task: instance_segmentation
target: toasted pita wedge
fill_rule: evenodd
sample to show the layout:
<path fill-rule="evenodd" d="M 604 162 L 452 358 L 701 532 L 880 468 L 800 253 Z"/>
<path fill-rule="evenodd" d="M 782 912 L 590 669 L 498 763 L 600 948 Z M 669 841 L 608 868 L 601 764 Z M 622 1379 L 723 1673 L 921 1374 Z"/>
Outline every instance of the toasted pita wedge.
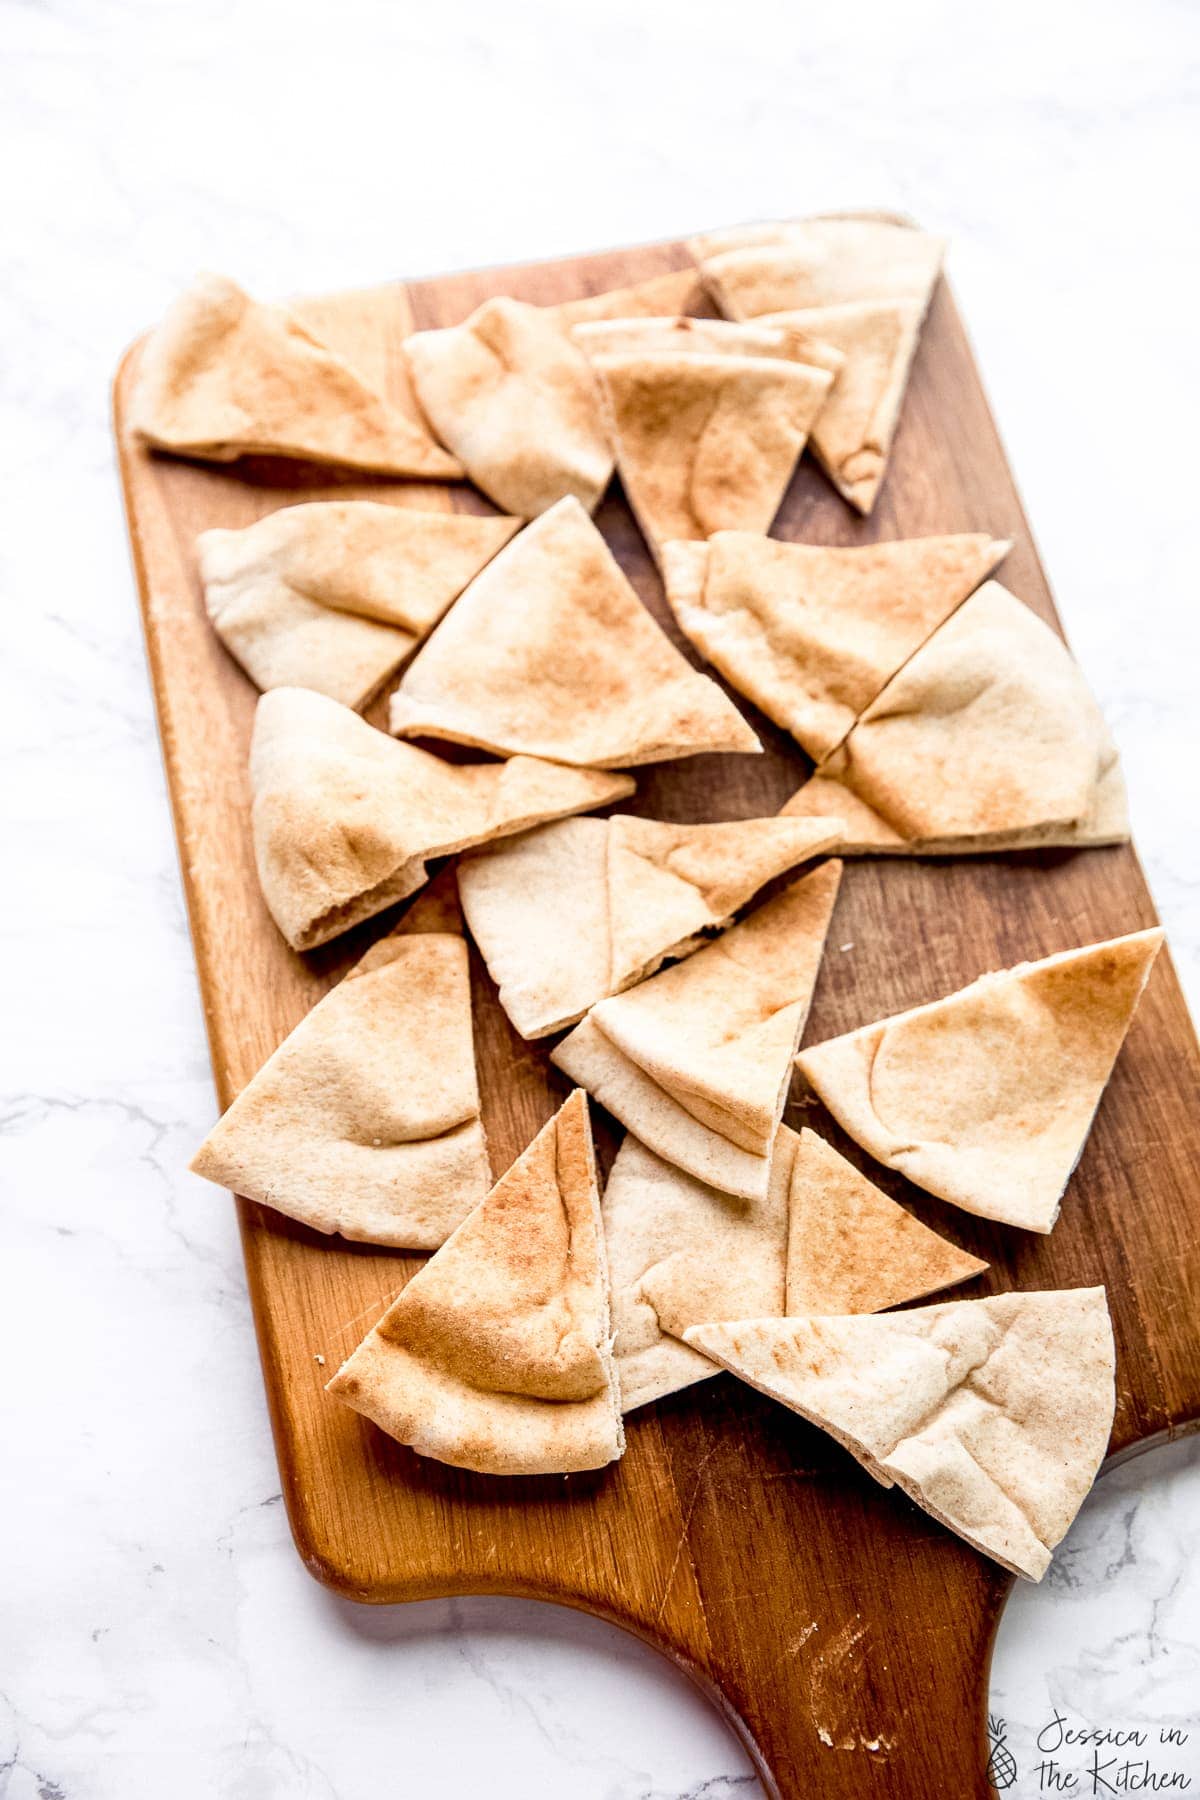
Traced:
<path fill-rule="evenodd" d="M 722 675 L 793 736 L 816 762 L 830 754 L 894 674 L 1000 562 L 1011 545 L 978 533 L 836 548 L 779 542 L 750 532 L 720 532 L 706 544 L 668 543 L 662 559 L 667 597 L 681 629 Z"/>
<path fill-rule="evenodd" d="M 605 820 L 576 818 L 528 832 L 491 851 L 464 859 L 457 872 L 465 916 L 512 1023 L 525 1038 L 537 1038 L 578 1020 L 593 1004 L 651 975 L 666 959 L 684 956 L 699 946 L 699 933 L 722 928 L 762 885 L 794 865 L 831 848 L 838 838 L 835 825 L 781 829 L 791 821 L 759 819 L 713 824 L 673 824 L 618 815 Z"/>
<path fill-rule="evenodd" d="M 691 1325 L 788 1313 L 873 1311 L 907 1301 L 979 1274 L 988 1266 L 930 1231 L 879 1191 L 810 1131 L 797 1134 L 780 1125 L 773 1147 L 766 1197 L 749 1201 L 719 1192 L 656 1156 L 631 1135 L 626 1138 L 613 1166 L 603 1205 L 612 1287 L 616 1354 L 625 1412 L 716 1373 L 715 1366 L 679 1341 Z"/>
<path fill-rule="evenodd" d="M 471 478 L 503 511 L 525 517 L 535 517 L 569 494 L 593 511 L 612 476 L 612 460 L 587 359 L 572 341 L 568 326 L 550 310 L 502 297 L 487 301 L 460 326 L 414 334 L 404 341 L 416 393 L 438 436 L 453 449 Z"/>
<path fill-rule="evenodd" d="M 890 1314 L 782 1319 L 700 1325 L 686 1332 L 687 1343 L 839 1439 L 885 1486 L 897 1482 L 915 1502 L 982 1552 L 1016 1573 L 1038 1581 L 1084 1500 L 1107 1449 L 1115 1406 L 1113 1336 L 1103 1287 L 1044 1293 L 1020 1292 Z"/>
<path fill-rule="evenodd" d="M 356 709 L 365 705 L 413 649 L 462 588 L 518 527 L 519 521 L 412 512 L 392 505 L 363 502 L 318 502 L 283 509 L 242 530 L 213 530 L 199 535 L 197 549 L 207 608 L 217 633 L 260 690 L 293 685 L 311 688 Z"/>
<path fill-rule="evenodd" d="M 927 1227 L 881 1191 L 813 1131 L 805 1129 L 795 1138 L 791 1172 L 785 1313 L 874 1313 L 981 1275 L 988 1266 Z"/>
<path fill-rule="evenodd" d="M 797 362 L 824 369 L 836 378 L 845 361 L 841 353 L 795 326 L 766 322 L 741 323 L 703 318 L 677 317 L 611 317 L 575 325 L 571 336 L 587 356 L 646 354 L 740 355 Z"/>
<path fill-rule="evenodd" d="M 567 328 L 586 322 L 614 319 L 623 320 L 640 317 L 673 317 L 687 313 L 695 306 L 704 302 L 705 297 L 698 269 L 688 268 L 668 272 L 619 289 L 610 290 L 543 308 Z"/>
<path fill-rule="evenodd" d="M 487 1192 L 491 1179 L 479 1105 L 472 1037 L 467 951 L 461 936 L 429 932 L 384 938 L 314 1007 L 234 1101 L 191 1162 L 193 1172 L 327 1234 L 410 1249 L 434 1250 Z"/>
<path fill-rule="evenodd" d="M 984 976 L 957 993 L 810 1048 L 797 1058 L 801 1072 L 844 1129 L 879 1161 L 968 1212 L 1046 1234 L 1050 1231 L 1164 934 L 1156 928 Z"/>
<path fill-rule="evenodd" d="M 430 480 L 461 478 L 462 468 L 417 421 L 387 404 L 348 364 L 319 341 L 284 309 L 255 302 L 229 279 L 205 275 L 177 300 L 143 346 L 132 414 L 133 428 L 152 446 L 181 455 L 224 462 L 259 453 Z"/>
<path fill-rule="evenodd" d="M 826 806 L 853 794 L 866 810 L 847 818 L 851 837 L 872 849 L 952 852 L 1042 844 L 1118 842 L 1129 829 L 1116 747 L 1078 666 L 1058 636 L 997 582 L 988 582 L 936 631 L 872 702 L 849 735 L 820 768 L 823 786 L 807 799 L 805 788 L 786 807 L 790 816 L 820 816 Z"/>
<path fill-rule="evenodd" d="M 792 1134 L 780 1126 L 766 1191 L 749 1200 L 721 1192 L 663 1160 L 631 1134 L 624 1139 L 613 1165 L 604 1195 L 603 1214 L 611 1281 L 615 1349 L 623 1407 L 626 1412 L 718 1373 L 712 1362 L 680 1341 L 688 1325 L 715 1318 L 754 1318 L 783 1311 Z"/>
<path fill-rule="evenodd" d="M 565 499 L 517 536 L 476 579 L 413 660 L 391 702 L 390 729 L 398 736 L 431 735 L 509 755 L 523 752 L 578 766 L 614 768 L 717 750 L 758 752 L 759 741 L 718 685 L 686 663 L 640 601 L 578 500 Z"/>
<path fill-rule="evenodd" d="M 601 1467 L 621 1455 L 624 1445 L 616 1373 L 611 1352 L 608 1286 L 596 1175 L 585 1096 L 577 1090 L 442 1248 L 412 1280 L 328 1385 L 328 1391 L 425 1456 L 483 1473 L 508 1475 L 560 1473 Z"/>
<path fill-rule="evenodd" d="M 768 322 L 791 325 L 830 345 L 844 356 L 844 366 L 811 431 L 810 448 L 840 493 L 864 516 L 871 512 L 883 481 L 924 314 L 924 307 L 916 300 L 869 300 L 778 315 Z"/>
<path fill-rule="evenodd" d="M 657 1154 L 724 1193 L 754 1200 L 767 1193 L 771 1147 L 787 1096 L 789 1060 L 807 1017 L 842 867 L 832 861 L 821 866 L 696 953 L 620 995 L 600 1002 L 552 1053 L 552 1059 Z"/>
<path fill-rule="evenodd" d="M 627 778 L 571 769 L 519 756 L 504 764 L 450 764 L 413 746 L 397 744 L 324 696 L 299 688 L 278 688 L 259 700 L 251 748 L 252 829 L 259 877 L 268 908 L 287 941 L 298 950 L 311 949 L 415 891 L 427 880 L 429 859 L 627 796 L 634 784 Z"/>
<path fill-rule="evenodd" d="M 701 539 L 723 528 L 767 532 L 780 506 L 796 464 L 833 383 L 829 370 L 777 357 L 635 351 L 624 355 L 597 355 L 592 358 L 625 494 L 656 557 L 667 539 Z"/>
<path fill-rule="evenodd" d="M 924 313 L 944 260 L 946 240 L 912 227 L 863 217 L 824 217 L 709 235 L 692 242 L 705 284 L 729 318 L 741 320 L 784 311 L 832 306 L 867 300 L 914 300 Z"/>

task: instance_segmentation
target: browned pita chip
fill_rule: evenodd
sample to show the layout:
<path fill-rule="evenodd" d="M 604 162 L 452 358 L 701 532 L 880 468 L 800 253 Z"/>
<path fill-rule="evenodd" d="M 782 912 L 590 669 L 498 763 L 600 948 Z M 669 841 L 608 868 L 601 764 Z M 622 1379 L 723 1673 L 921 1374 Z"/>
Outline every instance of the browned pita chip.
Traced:
<path fill-rule="evenodd" d="M 399 744 L 322 695 L 298 688 L 277 688 L 259 700 L 250 755 L 254 848 L 264 898 L 281 932 L 296 950 L 313 948 L 415 891 L 428 879 L 428 859 L 625 797 L 634 785 L 628 778 L 568 768 L 521 756 L 506 763 L 451 764 L 413 746 Z"/>
<path fill-rule="evenodd" d="M 516 520 L 418 512 L 374 502 L 316 502 L 282 509 L 241 530 L 210 530 L 196 540 L 207 610 L 222 641 L 261 690 L 282 686 L 310 687 L 356 709 L 364 706 L 414 648 L 461 590 L 519 526 Z"/>
<path fill-rule="evenodd" d="M 1043 1233 L 1050 1232 L 1164 934 L 1157 928 L 988 974 L 955 994 L 806 1049 L 796 1059 L 801 1072 L 843 1128 L 876 1158 L 930 1191 L 972 1213 Z"/>
<path fill-rule="evenodd" d="M 190 1164 L 194 1172 L 327 1234 L 410 1249 L 434 1250 L 488 1190 L 490 1175 L 475 1070 L 466 943 L 458 935 L 427 933 L 384 938 L 307 1015 L 231 1105 Z"/>
<path fill-rule="evenodd" d="M 1081 672 L 1062 641 L 1036 615 L 996 582 L 989 582 L 968 599 L 891 680 L 819 771 L 820 780 L 802 788 L 785 809 L 792 816 L 822 817 L 827 808 L 845 818 L 854 849 L 948 853 L 1055 843 L 1081 844 L 1120 841 L 1129 832 L 1123 785 L 1115 746 Z"/>
<path fill-rule="evenodd" d="M 431 735 L 509 755 L 523 752 L 578 766 L 614 768 L 717 750 L 759 751 L 758 740 L 718 685 L 688 665 L 643 606 L 579 501 L 566 498 L 519 534 L 473 582 L 413 660 L 391 702 L 390 727 L 397 736 Z"/>
<path fill-rule="evenodd" d="M 577 1090 L 512 1167 L 409 1284 L 331 1382 L 327 1390 L 423 1455 L 486 1474 L 547 1474 L 602 1467 L 624 1449 L 617 1380 L 611 1352 L 607 1272 L 586 1098 Z"/>
<path fill-rule="evenodd" d="M 769 530 L 805 444 L 834 381 L 828 370 L 777 356 L 633 351 L 592 357 L 625 494 L 655 555 L 667 539 L 702 539 L 721 529 Z"/>
<path fill-rule="evenodd" d="M 457 874 L 464 913 L 510 1018 L 523 1037 L 536 1038 L 575 1022 L 590 1006 L 652 974 L 666 959 L 687 955 L 703 942 L 697 934 L 722 928 L 761 886 L 790 867 L 834 846 L 838 832 L 832 823 L 796 828 L 796 822 L 760 819 L 711 824 L 673 824 L 618 815 L 605 820 L 577 818 L 540 828 L 461 861 Z"/>
<path fill-rule="evenodd" d="M 822 217 L 715 233 L 692 240 L 691 248 L 700 263 L 702 276 L 724 313 L 735 319 L 750 319 L 765 314 L 869 300 L 915 300 L 923 313 L 944 261 L 945 240 L 906 224 L 863 217 Z"/>
<path fill-rule="evenodd" d="M 583 323 L 613 319 L 625 320 L 640 317 L 674 317 L 690 311 L 705 298 L 698 271 L 692 267 L 668 272 L 622 288 L 609 290 L 543 308 L 567 328 Z"/>
<path fill-rule="evenodd" d="M 1010 545 L 981 534 L 963 534 L 841 548 L 785 543 L 747 532 L 719 532 L 706 544 L 668 543 L 663 558 L 666 593 L 681 629 L 722 675 L 793 736 L 816 762 L 829 755 L 891 678 L 1004 557 Z"/>
<path fill-rule="evenodd" d="M 379 394 L 366 386 L 350 365 L 322 344 L 284 309 L 257 303 L 225 277 L 205 276 L 180 297 L 142 347 L 132 418 L 134 429 L 155 448 L 220 462 L 259 452 L 397 475 L 441 479 L 460 478 L 463 469 L 415 420 L 388 405 Z"/>
<path fill-rule="evenodd" d="M 833 1435 L 885 1486 L 896 1483 L 934 1517 L 1011 1571 L 1038 1581 L 1078 1511 L 1107 1449 L 1115 1406 L 1113 1336 L 1103 1287 L 1042 1293 L 1019 1292 L 889 1314 L 763 1320 L 695 1326 L 686 1333 L 688 1344 Z"/>
<path fill-rule="evenodd" d="M 473 481 L 504 511 L 524 517 L 536 516 L 570 494 L 589 512 L 595 508 L 612 474 L 612 460 L 587 359 L 572 341 L 568 326 L 550 310 L 502 297 L 487 301 L 460 326 L 412 334 L 404 343 L 418 398 L 439 437 L 452 448 Z"/>
<path fill-rule="evenodd" d="M 552 1053 L 552 1059 L 656 1153 L 723 1192 L 752 1200 L 767 1192 L 771 1149 L 787 1095 L 790 1059 L 807 1017 L 842 866 L 832 861 L 821 866 L 696 953 L 621 994 L 600 1002 Z"/>
<path fill-rule="evenodd" d="M 793 1139 L 785 1308 L 787 1314 L 878 1312 L 980 1275 L 989 1266 L 929 1229 L 875 1186 L 815 1133 L 806 1129 Z M 733 1311 L 718 1315 L 714 1310 L 711 1317 L 735 1318 Z"/>

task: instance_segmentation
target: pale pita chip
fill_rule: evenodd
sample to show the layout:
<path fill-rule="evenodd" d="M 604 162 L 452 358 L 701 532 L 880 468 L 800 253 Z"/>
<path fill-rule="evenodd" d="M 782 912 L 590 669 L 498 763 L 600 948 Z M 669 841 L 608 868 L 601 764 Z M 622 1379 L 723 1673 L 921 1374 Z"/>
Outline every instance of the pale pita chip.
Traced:
<path fill-rule="evenodd" d="M 840 862 L 822 865 L 696 953 L 620 995 L 600 1002 L 552 1053 L 552 1059 L 656 1153 L 723 1192 L 751 1200 L 767 1192 L 771 1148 L 787 1096 L 790 1062 L 808 1013 L 841 872 Z"/>
<path fill-rule="evenodd" d="M 630 1134 L 614 1162 L 603 1204 L 612 1289 L 615 1349 L 625 1412 L 716 1373 L 715 1367 L 679 1341 L 689 1327 L 715 1320 L 751 1319 L 783 1313 L 874 1311 L 916 1298 L 979 1274 L 988 1267 L 922 1225 L 866 1180 L 812 1132 L 797 1134 L 781 1124 L 773 1145 L 767 1195 L 749 1200 L 722 1193 L 659 1158 Z"/>
<path fill-rule="evenodd" d="M 869 848 L 967 850 L 1056 842 L 1112 842 L 1128 834 L 1124 790 L 1114 745 L 1081 671 L 1058 635 L 997 582 L 988 582 L 931 636 L 864 712 L 854 728 L 818 771 L 827 786 L 807 803 L 802 788 L 787 809 L 791 816 L 816 816 L 829 799 L 829 783 L 855 796 L 893 835 L 890 843 L 870 828 L 870 817 L 846 816 L 851 838 L 860 830 Z"/>
<path fill-rule="evenodd" d="M 344 360 L 320 342 L 285 309 L 255 302 L 230 280 L 212 275 L 202 277 L 176 301 L 142 348 L 131 418 L 133 429 L 154 447 L 187 456 L 226 462 L 249 454 L 266 454 L 429 480 L 461 478 L 462 468 L 417 421 L 387 404 Z"/>
<path fill-rule="evenodd" d="M 927 1227 L 881 1191 L 813 1131 L 805 1129 L 795 1141 L 791 1169 L 785 1312 L 789 1315 L 818 1313 L 873 1314 L 981 1275 L 988 1266 Z M 709 1318 L 734 1318 L 739 1314 L 713 1312 Z"/>
<path fill-rule="evenodd" d="M 828 399 L 814 423 L 809 440 L 812 451 L 840 493 L 864 516 L 871 512 L 883 481 L 924 316 L 924 307 L 916 300 L 869 300 L 781 315 L 771 321 L 801 329 L 841 352 L 845 361 Z"/>
<path fill-rule="evenodd" d="M 796 864 L 831 848 L 838 839 L 834 823 L 788 831 L 784 820 L 756 819 L 714 824 L 675 824 L 616 815 L 607 819 L 575 818 L 534 830 L 462 861 L 457 874 L 466 921 L 498 988 L 501 1003 L 522 1037 L 537 1038 L 577 1021 L 591 1006 L 654 973 L 666 959 L 682 957 L 700 946 L 699 934 L 722 928 L 762 885 Z"/>
<path fill-rule="evenodd" d="M 717 684 L 688 665 L 642 604 L 586 512 L 576 499 L 565 499 L 520 533 L 473 582 L 412 661 L 391 701 L 390 728 L 398 736 L 431 735 L 508 755 L 523 752 L 582 767 L 614 768 L 711 751 L 759 751 L 762 746 Z"/>
<path fill-rule="evenodd" d="M 804 1050 L 796 1060 L 803 1075 L 847 1133 L 880 1161 L 936 1195 L 973 1213 L 1037 1232 L 1050 1232 L 1164 934 L 1155 928 L 986 975 L 957 993 Z"/>
<path fill-rule="evenodd" d="M 800 455 L 829 394 L 833 378 L 827 369 L 774 356 L 633 351 L 624 355 L 606 354 L 592 356 L 624 493 L 655 556 L 668 539 L 702 539 L 724 528 L 766 532 L 778 512 Z"/>
<path fill-rule="evenodd" d="M 946 240 L 911 226 L 864 217 L 823 217 L 716 233 L 693 240 L 690 246 L 701 265 L 703 280 L 729 318 L 743 320 L 774 313 L 870 300 L 914 300 L 925 311 L 945 258 Z"/>
<path fill-rule="evenodd" d="M 294 949 L 311 949 L 415 891 L 428 879 L 428 859 L 626 797 L 634 787 L 628 778 L 572 769 L 521 756 L 506 763 L 451 764 L 414 746 L 398 744 L 325 696 L 300 688 L 277 688 L 258 702 L 250 756 L 253 846 L 263 895 L 277 925 Z"/>
<path fill-rule="evenodd" d="M 554 304 L 543 309 L 568 328 L 583 323 L 613 319 L 624 320 L 639 317 L 673 317 L 687 313 L 695 306 L 706 301 L 699 273 L 694 267 L 664 273 L 618 289 L 606 290 L 571 301 Z"/>
<path fill-rule="evenodd" d="M 794 326 L 767 322 L 741 323 L 703 318 L 679 317 L 612 317 L 576 325 L 572 334 L 575 342 L 590 357 L 601 355 L 656 354 L 747 355 L 759 358 L 775 358 L 809 364 L 836 376 L 845 360 L 841 353 Z"/>
<path fill-rule="evenodd" d="M 196 546 L 207 611 L 223 642 L 261 691 L 280 686 L 307 686 L 357 710 L 365 706 L 461 591 L 519 527 L 519 520 L 418 512 L 388 504 L 350 501 L 310 503 L 284 508 L 241 530 L 211 530 L 199 535 Z"/>
<path fill-rule="evenodd" d="M 896 1482 L 927 1512 L 1012 1572 L 1039 1581 L 1089 1491 L 1108 1446 L 1115 1406 L 1115 1351 L 1104 1288 L 1041 1293 L 1019 1292 L 889 1314 L 761 1320 L 696 1326 L 686 1333 L 689 1344 L 837 1438 L 886 1486 Z"/>
<path fill-rule="evenodd" d="M 623 1453 L 624 1439 L 611 1343 L 607 1271 L 586 1097 L 577 1090 L 442 1248 L 411 1281 L 329 1384 L 327 1390 L 422 1455 L 482 1473 L 512 1475 L 560 1473 L 602 1467 Z"/>
<path fill-rule="evenodd" d="M 765 1316 L 783 1311 L 790 1166 L 787 1141 L 795 1138 L 781 1126 L 766 1193 L 750 1199 L 722 1193 L 655 1155 L 632 1134 L 623 1139 L 604 1193 L 603 1214 L 612 1292 L 614 1343 L 623 1407 L 626 1412 L 718 1373 L 713 1363 L 679 1340 L 688 1325 L 706 1320 Z"/>
<path fill-rule="evenodd" d="M 473 1048 L 467 952 L 463 938 L 442 932 L 387 937 L 375 945 L 308 1014 L 240 1093 L 192 1160 L 193 1172 L 327 1234 L 409 1249 L 434 1250 L 489 1189 L 490 1173 L 480 1110 Z"/>
<path fill-rule="evenodd" d="M 404 343 L 417 396 L 438 437 L 452 448 L 473 482 L 506 512 L 525 517 L 537 516 L 570 494 L 590 513 L 598 503 L 611 476 L 613 463 L 588 362 L 571 338 L 568 324 L 546 309 L 503 297 L 486 301 L 462 325 L 412 334 Z"/>
<path fill-rule="evenodd" d="M 1011 545 L 983 534 L 962 534 L 843 548 L 785 543 L 747 532 L 719 532 L 706 545 L 667 543 L 663 558 L 666 595 L 681 629 L 727 680 L 794 737 L 815 762 L 831 754 L 891 678 L 1001 561 Z"/>

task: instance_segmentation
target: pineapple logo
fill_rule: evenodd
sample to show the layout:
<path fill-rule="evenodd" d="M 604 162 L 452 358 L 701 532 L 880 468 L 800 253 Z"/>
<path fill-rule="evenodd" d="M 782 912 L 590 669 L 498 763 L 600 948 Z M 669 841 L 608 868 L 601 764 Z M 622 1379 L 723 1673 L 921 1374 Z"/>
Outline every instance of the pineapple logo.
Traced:
<path fill-rule="evenodd" d="M 998 1792 L 1011 1788 L 1017 1780 L 1018 1770 L 1016 1762 L 1005 1741 L 1007 1727 L 1003 1720 L 989 1714 L 987 1722 L 987 1729 L 991 1747 L 986 1772 L 991 1787 Z"/>

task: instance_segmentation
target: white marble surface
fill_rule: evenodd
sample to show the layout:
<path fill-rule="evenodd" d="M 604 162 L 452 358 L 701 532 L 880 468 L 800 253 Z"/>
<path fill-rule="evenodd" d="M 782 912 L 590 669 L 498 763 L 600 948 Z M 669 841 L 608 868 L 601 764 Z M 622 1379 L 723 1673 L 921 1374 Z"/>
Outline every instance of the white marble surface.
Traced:
<path fill-rule="evenodd" d="M 214 1107 L 108 438 L 106 384 L 120 348 L 201 264 L 228 270 L 265 295 L 561 252 L 836 203 L 898 205 L 954 235 L 953 270 L 1071 634 L 1121 740 L 1141 846 L 1193 1004 L 1200 993 L 1200 877 L 1194 688 L 1198 634 L 1190 511 L 1198 483 L 1195 203 L 1200 12 L 1184 0 L 963 9 L 951 0 L 820 9 L 756 0 L 729 7 L 461 0 L 420 7 L 282 0 L 3 0 L 2 469 L 0 720 L 6 741 L 3 1085 L 7 1368 L 0 1582 L 0 1792 L 12 1799 L 355 1800 L 369 1793 L 722 1800 L 755 1787 L 741 1752 L 708 1708 L 660 1658 L 596 1622 L 528 1604 L 477 1601 L 376 1612 L 335 1602 L 301 1570 L 282 1515 L 230 1207 L 182 1170 Z M 1041 1589 L 1021 1591 L 1004 1620 L 993 1694 L 1022 1770 L 1015 1794 L 1038 1792 L 1033 1738 L 1057 1708 L 1073 1725 L 1183 1727 L 1192 1742 L 1145 1753 L 1200 1783 L 1200 1457 L 1184 1444 L 1105 1477 Z"/>

